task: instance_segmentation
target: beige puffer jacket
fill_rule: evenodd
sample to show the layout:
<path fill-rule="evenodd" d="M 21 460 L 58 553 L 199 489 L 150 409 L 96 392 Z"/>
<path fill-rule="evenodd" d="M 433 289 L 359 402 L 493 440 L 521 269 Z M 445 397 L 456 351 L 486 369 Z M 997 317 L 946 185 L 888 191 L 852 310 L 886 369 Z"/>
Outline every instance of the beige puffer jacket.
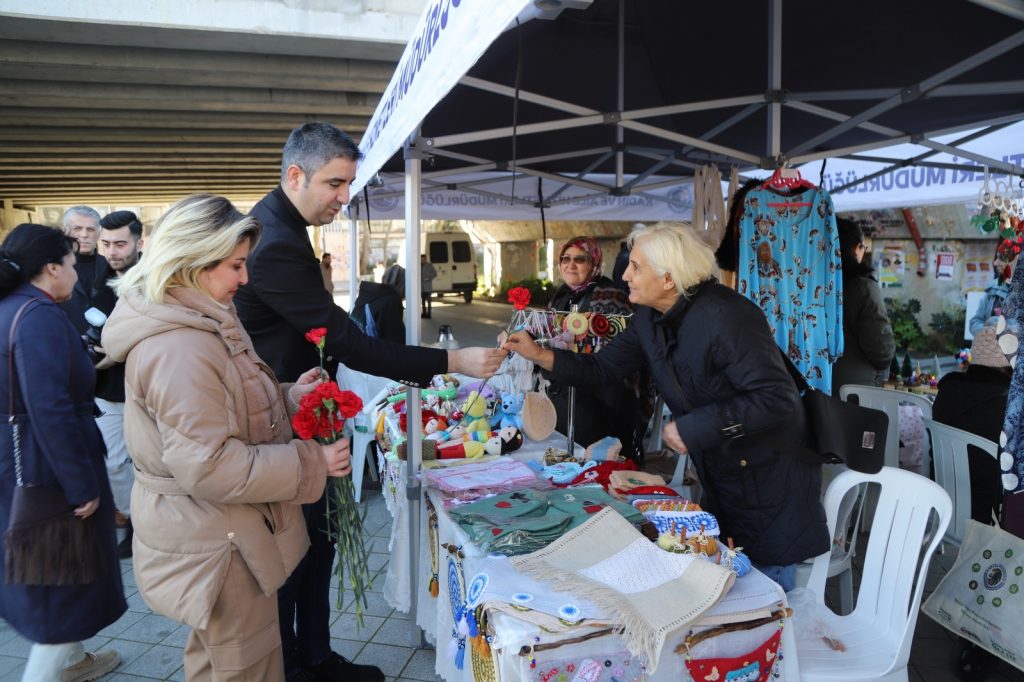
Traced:
<path fill-rule="evenodd" d="M 259 360 L 232 307 L 224 308 L 196 289 L 180 288 L 169 291 L 163 304 L 146 303 L 138 293 L 122 295 L 103 332 L 103 346 L 114 360 L 126 363 L 125 439 L 137 471 L 131 501 L 134 530 L 133 566 L 140 593 L 153 610 L 198 629 L 205 628 L 227 573 L 232 550 L 238 551 L 266 595 L 273 595 L 305 554 L 309 543 L 299 504 L 317 501 L 324 491 L 326 467 L 319 444 L 292 439 L 283 391 L 266 365 Z"/>

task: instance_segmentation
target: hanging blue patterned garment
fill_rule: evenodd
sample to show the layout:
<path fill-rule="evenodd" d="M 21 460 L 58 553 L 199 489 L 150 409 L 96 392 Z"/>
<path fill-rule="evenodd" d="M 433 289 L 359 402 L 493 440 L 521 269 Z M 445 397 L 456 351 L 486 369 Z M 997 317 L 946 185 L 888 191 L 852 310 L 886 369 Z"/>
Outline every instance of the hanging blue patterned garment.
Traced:
<path fill-rule="evenodd" d="M 1004 528 L 1024 538 L 1024 446 L 1024 362 L 1018 362 L 1018 348 L 1024 326 L 1024 282 L 1024 268 L 1018 266 L 1013 273 L 1007 297 L 1003 305 L 1003 316 L 999 318 L 996 328 L 999 345 L 1008 358 L 1013 368 L 1013 374 L 1008 394 L 1007 405 L 1000 441 L 999 461 L 1002 472 L 1002 481 L 1006 496 L 1004 503 Z"/>
<path fill-rule="evenodd" d="M 746 196 L 739 228 L 739 249 L 737 279 L 737 291 L 755 303 L 765 312 L 775 340 L 804 375 L 810 385 L 831 394 L 832 365 L 843 352 L 842 282 L 840 248 L 832 201 L 825 189 L 810 189 L 799 198 L 779 194 L 768 188 L 751 190 Z M 807 202 L 808 206 L 794 206 L 793 202 Z"/>

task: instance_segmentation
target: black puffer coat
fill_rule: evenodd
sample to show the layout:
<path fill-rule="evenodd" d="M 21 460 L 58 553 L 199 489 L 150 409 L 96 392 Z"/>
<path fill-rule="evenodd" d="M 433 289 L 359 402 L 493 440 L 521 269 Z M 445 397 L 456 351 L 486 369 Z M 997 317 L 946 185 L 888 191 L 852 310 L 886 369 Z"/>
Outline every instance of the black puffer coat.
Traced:
<path fill-rule="evenodd" d="M 647 363 L 696 466 L 706 492 L 705 507 L 718 517 L 725 536 L 731 536 L 754 561 L 763 565 L 789 565 L 828 551 L 829 539 L 821 500 L 821 466 L 806 464 L 789 455 L 758 443 L 748 434 L 780 430 L 776 435 L 802 443 L 805 425 L 798 392 L 783 363 L 761 309 L 732 290 L 711 279 L 697 287 L 664 314 L 639 305 L 627 329 L 595 356 L 555 351 L 553 374 L 558 381 L 589 386 L 606 385 L 627 375 Z M 733 438 L 740 430 L 748 436 Z"/>

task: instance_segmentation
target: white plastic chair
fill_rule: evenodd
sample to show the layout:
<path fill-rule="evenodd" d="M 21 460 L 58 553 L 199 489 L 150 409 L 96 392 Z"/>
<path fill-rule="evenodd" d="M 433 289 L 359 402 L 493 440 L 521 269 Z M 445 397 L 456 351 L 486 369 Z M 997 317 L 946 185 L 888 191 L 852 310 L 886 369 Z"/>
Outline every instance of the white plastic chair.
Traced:
<path fill-rule="evenodd" d="M 856 555 L 856 547 L 859 534 L 866 494 L 866 485 L 862 485 L 848 491 L 840 504 L 829 564 L 827 578 L 839 577 L 840 616 L 848 614 L 853 610 L 853 560 Z M 814 559 L 797 564 L 795 582 L 798 587 L 806 587 L 809 580 Z"/>
<path fill-rule="evenodd" d="M 935 480 L 949 495 L 953 504 L 952 521 L 945 535 L 944 542 L 959 548 L 963 540 L 967 522 L 971 515 L 971 486 L 968 459 L 968 445 L 972 445 L 989 454 L 994 458 L 998 458 L 998 447 L 996 443 L 962 430 L 927 419 L 923 420 L 929 433 L 935 472 Z"/>
<path fill-rule="evenodd" d="M 840 387 L 839 395 L 842 400 L 856 403 L 862 406 L 883 411 L 889 417 L 884 458 L 884 466 L 899 467 L 899 408 L 901 404 L 910 404 L 920 408 L 924 418 L 932 418 L 932 403 L 927 398 L 910 392 L 864 385 L 847 384 Z M 864 523 L 870 526 L 876 505 L 875 492 L 869 490 L 864 511 Z M 926 452 L 922 460 L 922 471 L 926 477 L 930 465 Z M 855 396 L 857 400 L 851 401 L 851 396 Z"/>
<path fill-rule="evenodd" d="M 826 492 L 825 507 L 830 533 L 834 535 L 841 504 L 848 491 L 864 483 L 880 485 L 877 508 L 869 534 L 859 595 L 853 612 L 845 616 L 837 616 L 825 607 L 818 609 L 822 619 L 822 632 L 844 644 L 845 652 L 833 651 L 824 645 L 820 637 L 799 637 L 797 648 L 801 680 L 805 682 L 831 682 L 835 680 L 884 680 L 888 682 L 908 680 L 907 666 L 929 562 L 950 521 L 953 507 L 950 498 L 939 485 L 917 474 L 891 467 L 884 467 L 877 475 L 846 471 L 837 476 Z M 828 551 L 815 559 L 808 585 L 820 604 L 824 603 L 825 584 L 831 556 Z"/>
<path fill-rule="evenodd" d="M 367 411 L 371 408 L 370 401 L 389 383 L 388 379 L 355 371 L 340 363 L 338 370 L 337 382 L 342 389 L 352 391 L 363 400 Z M 357 502 L 361 500 L 361 489 L 368 451 L 375 437 L 372 427 L 368 432 L 354 432 L 351 445 L 352 481 L 354 486 L 355 498 Z M 370 472 L 372 480 L 377 480 L 377 472 L 376 461 L 370 463 Z"/>

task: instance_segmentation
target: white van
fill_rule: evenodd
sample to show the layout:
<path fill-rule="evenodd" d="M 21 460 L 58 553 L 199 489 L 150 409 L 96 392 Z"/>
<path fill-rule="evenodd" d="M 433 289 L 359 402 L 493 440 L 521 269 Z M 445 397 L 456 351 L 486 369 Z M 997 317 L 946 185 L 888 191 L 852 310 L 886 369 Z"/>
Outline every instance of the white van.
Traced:
<path fill-rule="evenodd" d="M 471 303 L 477 284 L 477 268 L 474 248 L 468 234 L 462 231 L 427 232 L 423 236 L 423 251 L 438 273 L 433 281 L 433 292 L 439 295 L 453 293 L 462 295 L 466 303 Z"/>

